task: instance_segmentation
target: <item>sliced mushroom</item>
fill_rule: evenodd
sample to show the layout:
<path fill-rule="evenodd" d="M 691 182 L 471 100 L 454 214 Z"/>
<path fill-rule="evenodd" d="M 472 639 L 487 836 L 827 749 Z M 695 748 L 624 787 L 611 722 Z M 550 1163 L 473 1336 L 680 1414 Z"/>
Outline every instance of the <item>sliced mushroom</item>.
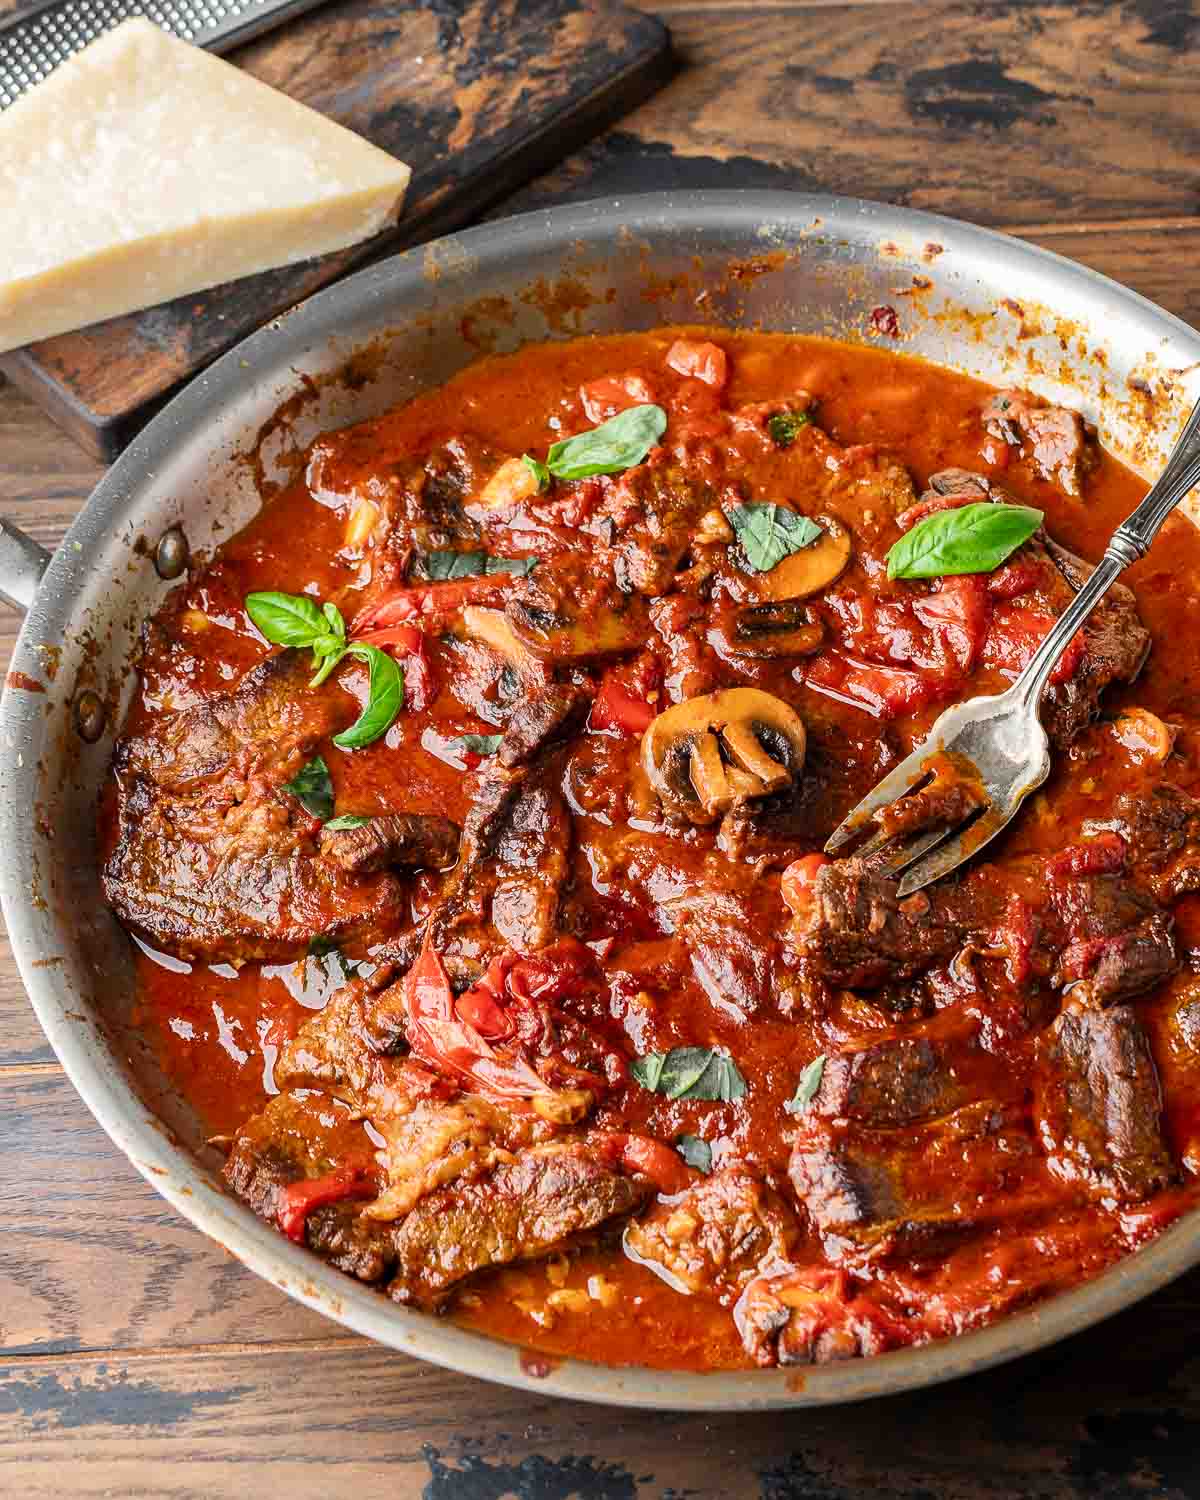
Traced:
<path fill-rule="evenodd" d="M 794 780 L 804 764 L 806 741 L 804 725 L 792 709 L 779 698 L 757 689 L 741 688 L 724 690 L 685 701 L 659 715 L 647 730 L 642 741 L 642 765 L 666 812 L 699 824 L 713 822 L 732 807 L 779 790 Z"/>
<path fill-rule="evenodd" d="M 462 612 L 463 622 L 469 635 L 486 645 L 507 661 L 527 688 L 540 689 L 548 679 L 548 670 L 540 660 L 528 651 L 513 629 L 503 610 L 472 605 L 464 608 Z"/>
<path fill-rule="evenodd" d="M 713 631 L 714 643 L 728 654 L 766 658 L 808 655 L 820 649 L 825 635 L 823 624 L 811 617 L 804 605 L 796 601 L 787 600 L 742 606 L 716 624 Z"/>
<path fill-rule="evenodd" d="M 816 541 L 785 558 L 759 579 L 762 596 L 771 601 L 794 601 L 811 597 L 823 591 L 839 577 L 849 562 L 853 551 L 850 531 L 835 519 L 824 515 L 815 517 L 823 532 Z"/>
<path fill-rule="evenodd" d="M 1163 765 L 1171 754 L 1178 734 L 1178 726 L 1165 723 L 1156 715 L 1141 707 L 1131 707 L 1119 714 L 1111 725 L 1111 733 L 1125 749 L 1135 765 L 1149 764 Z"/>

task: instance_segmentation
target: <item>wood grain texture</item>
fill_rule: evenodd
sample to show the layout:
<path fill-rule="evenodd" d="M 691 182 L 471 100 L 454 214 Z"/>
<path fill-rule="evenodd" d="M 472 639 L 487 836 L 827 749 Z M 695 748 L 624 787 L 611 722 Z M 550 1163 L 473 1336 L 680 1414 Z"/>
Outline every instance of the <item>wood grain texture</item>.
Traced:
<path fill-rule="evenodd" d="M 5 1291 L 0 1302 L 0 1352 L 35 1354 L 80 1350 L 133 1350 L 227 1343 L 238 1345 L 305 1340 L 361 1342 L 259 1279 L 179 1216 L 136 1171 L 96 1125 L 59 1068 L 44 1066 L 0 1070 L 0 1266 Z"/>
<path fill-rule="evenodd" d="M 1191 1332 L 1181 1321 L 1147 1348 L 1144 1317 L 1132 1313 L 1053 1352 L 949 1387 L 849 1408 L 789 1414 L 669 1417 L 566 1403 L 480 1384 L 374 1348 L 211 1352 L 96 1358 L 63 1357 L 0 1362 L 0 1412 L 8 1416 L 0 1456 L 0 1490 L 24 1497 L 60 1496 L 67 1465 L 84 1453 L 88 1461 L 69 1470 L 71 1496 L 244 1496 L 250 1473 L 269 1463 L 271 1485 L 294 1500 L 352 1495 L 361 1500 L 716 1500 L 852 1500 L 871 1495 L 887 1500 L 1147 1500 L 1180 1500 L 1200 1493 L 1200 1415 Z"/>
<path fill-rule="evenodd" d="M 231 54 L 231 62 L 356 131 L 411 165 L 413 178 L 400 226 L 371 241 L 331 255 L 234 282 L 5 355 L 0 366 L 91 453 L 110 460 L 178 383 L 258 326 L 368 258 L 434 237 L 463 224 L 640 101 L 667 74 L 667 33 L 657 21 L 603 0 L 409 0 L 338 0 Z"/>
<path fill-rule="evenodd" d="M 583 198 L 659 188 L 776 188 L 829 191 L 895 202 L 993 225 L 1194 214 L 1200 210 L 1200 113 L 1194 103 L 1200 72 L 1200 0 L 994 4 L 932 2 L 918 5 L 671 4 L 665 7 L 681 69 L 680 78 L 518 200 L 522 205 L 541 196 Z"/>

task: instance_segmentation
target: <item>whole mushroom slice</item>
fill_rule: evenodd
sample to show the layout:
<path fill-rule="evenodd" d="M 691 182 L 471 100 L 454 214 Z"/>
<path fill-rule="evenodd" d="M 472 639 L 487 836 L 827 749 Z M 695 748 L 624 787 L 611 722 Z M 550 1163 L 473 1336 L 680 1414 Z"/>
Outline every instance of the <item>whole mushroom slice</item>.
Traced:
<path fill-rule="evenodd" d="M 798 601 L 786 600 L 744 605 L 718 619 L 710 637 L 726 654 L 759 658 L 793 657 L 812 654 L 822 647 L 826 631 L 820 621 L 811 616 L 806 606 Z"/>
<path fill-rule="evenodd" d="M 820 536 L 810 544 L 789 555 L 758 579 L 761 598 L 772 601 L 796 601 L 809 598 L 823 591 L 839 577 L 850 561 L 853 549 L 851 535 L 847 528 L 834 518 L 822 514 L 814 519 L 822 529 Z"/>
<path fill-rule="evenodd" d="M 682 702 L 656 717 L 642 739 L 642 765 L 666 812 L 698 824 L 714 822 L 735 805 L 781 790 L 798 776 L 804 764 L 806 745 L 805 726 L 793 710 L 779 698 L 756 688 L 726 689 Z"/>

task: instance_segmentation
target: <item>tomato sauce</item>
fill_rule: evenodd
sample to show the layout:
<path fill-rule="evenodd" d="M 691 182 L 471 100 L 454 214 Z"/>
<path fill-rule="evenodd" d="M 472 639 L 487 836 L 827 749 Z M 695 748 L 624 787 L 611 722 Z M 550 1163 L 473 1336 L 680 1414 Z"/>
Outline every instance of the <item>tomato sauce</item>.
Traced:
<path fill-rule="evenodd" d="M 668 387 L 702 439 L 706 411 L 695 368 L 670 369 L 665 355 L 682 333 L 718 342 L 729 366 L 723 402 L 731 410 L 800 390 L 812 394 L 820 427 L 841 446 L 877 445 L 909 469 L 919 495 L 931 474 L 955 466 L 989 475 L 1020 501 L 1044 511 L 1048 533 L 1091 561 L 1145 490 L 1143 482 L 1103 451 L 1080 499 L 1068 495 L 981 430 L 979 414 L 991 391 L 965 376 L 901 355 L 800 336 L 668 329 L 540 346 L 478 361 L 447 384 L 354 431 L 344 452 L 364 467 L 396 453 L 421 453 L 449 433 L 468 431 L 503 452 L 543 454 L 562 433 L 547 421 L 581 385 L 591 387 L 598 421 L 621 407 L 628 372 L 648 372 L 657 394 Z M 608 986 L 600 1023 L 633 1057 L 687 1045 L 726 1049 L 750 1085 L 744 1097 L 723 1101 L 673 1100 L 631 1083 L 602 1099 L 591 1122 L 601 1128 L 640 1131 L 668 1143 L 690 1134 L 708 1142 L 715 1165 L 738 1158 L 785 1185 L 792 1123 L 786 1108 L 805 1064 L 853 1036 L 894 1023 L 866 997 L 844 990 L 824 1015 L 790 1007 L 748 1015 L 712 984 L 659 989 L 652 979 L 670 941 L 650 892 L 710 869 L 711 837 L 690 831 L 667 846 L 626 814 L 623 790 L 635 780 L 646 695 L 657 692 L 653 672 L 630 659 L 606 690 L 599 732 L 582 735 L 566 757 L 562 786 L 576 823 L 571 875 L 581 916 L 576 936 L 594 946 Z M 347 597 L 362 576 L 363 553 L 347 543 L 348 511 L 299 480 L 278 496 L 171 596 L 148 640 L 127 732 L 229 687 L 269 652 L 241 607 L 247 593 L 274 588 L 324 599 Z M 469 1284 L 452 1305 L 459 1322 L 552 1354 L 692 1370 L 751 1366 L 727 1308 L 708 1298 L 683 1296 L 607 1238 L 559 1256 L 504 1268 Z M 335 953 L 285 964 L 200 967 L 141 948 L 136 956 L 140 1022 L 169 1078 L 215 1136 L 229 1136 L 271 1096 L 277 1050 L 345 981 L 347 960 Z M 995 857 L 1059 850 L 1086 818 L 1103 818 L 1116 795 L 1147 775 L 1107 721 L 1128 705 L 1181 725 L 1174 751 L 1181 785 L 1200 783 L 1200 654 L 1190 648 L 1200 586 L 1200 536 L 1187 521 L 1171 518 L 1151 555 L 1128 575 L 1155 646 L 1137 682 L 1106 694 L 1103 721 L 1057 759 L 1052 777 L 1003 838 Z M 1059 1204 L 1043 1253 L 1073 1266 L 1064 1283 L 1099 1270 L 1193 1203 L 1200 1160 L 1200 987 L 1185 963 L 1181 973 L 1135 1003 L 1149 1032 L 1164 1093 L 1168 1141 L 1182 1167 L 1177 1186 L 1133 1210 L 1108 1207 L 1045 1181 Z M 496 720 L 467 708 L 452 687 L 472 646 L 445 634 L 428 644 L 436 695 L 423 709 L 404 708 L 384 738 L 363 751 L 324 747 L 338 806 L 366 815 L 396 809 L 466 819 L 478 774 L 454 743 L 460 735 L 495 735 Z M 955 1332 L 992 1316 L 989 1288 L 1019 1284 L 1027 1268 L 1006 1258 L 1005 1235 L 985 1232 L 920 1263 L 875 1266 L 864 1275 L 888 1306 L 924 1309 L 932 1333 Z M 945 701 L 886 716 L 805 682 L 789 660 L 729 671 L 723 685 L 751 683 L 786 698 L 826 744 L 837 744 L 861 791 L 875 779 L 883 734 L 900 755 L 921 737 Z M 786 925 L 778 867 L 737 879 L 765 933 Z M 1200 950 L 1200 897 L 1185 896 L 1175 907 L 1178 946 L 1188 961 Z M 759 460 L 752 482 L 758 496 L 789 484 L 787 455 Z M 436 891 L 433 876 L 412 878 L 410 915 L 419 919 Z M 984 1054 L 979 1073 L 1024 1066 L 1024 1041 L 1000 1059 Z M 983 691 L 1001 681 L 984 662 L 970 688 Z M 802 1253 L 816 1263 L 822 1251 L 810 1230 Z M 365 695 L 365 672 L 347 682 Z M 779 494 L 804 509 L 803 494 Z"/>

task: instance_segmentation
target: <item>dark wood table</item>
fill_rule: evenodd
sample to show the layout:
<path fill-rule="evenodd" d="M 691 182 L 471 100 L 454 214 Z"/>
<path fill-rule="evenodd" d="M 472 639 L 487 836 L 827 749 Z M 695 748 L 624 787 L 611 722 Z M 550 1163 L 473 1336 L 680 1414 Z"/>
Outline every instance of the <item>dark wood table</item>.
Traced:
<path fill-rule="evenodd" d="M 5 946 L 0 955 L 0 1494 L 4 1496 L 257 1496 L 467 1500 L 694 1500 L 733 1496 L 804 1500 L 1100 1497 L 1105 1500 L 1200 1497 L 1200 1273 L 1106 1325 L 1036 1357 L 946 1388 L 839 1411 L 682 1419 L 561 1403 L 447 1374 L 371 1345 L 285 1299 L 180 1220 L 112 1147 L 66 1083 L 33 1018 Z M 939 0 L 854 0 L 840 4 L 671 0 L 657 8 L 676 36 L 680 70 L 660 95 L 516 199 L 513 206 L 651 189 L 718 186 L 820 188 L 930 208 L 1000 227 L 1104 271 L 1200 326 L 1200 0 L 943 3 Z M 101 471 L 11 388 L 0 388 L 0 508 L 49 546 L 58 540 Z M 5 619 L 0 637 L 5 663 L 15 626 Z"/>

